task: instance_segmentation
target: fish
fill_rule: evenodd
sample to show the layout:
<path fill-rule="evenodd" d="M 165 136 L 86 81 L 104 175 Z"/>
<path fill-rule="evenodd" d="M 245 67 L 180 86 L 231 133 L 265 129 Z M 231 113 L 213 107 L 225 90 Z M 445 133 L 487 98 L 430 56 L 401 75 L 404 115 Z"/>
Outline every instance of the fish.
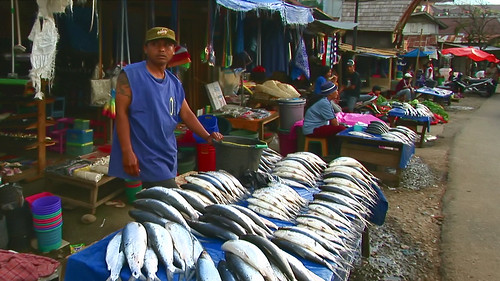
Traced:
<path fill-rule="evenodd" d="M 143 210 L 149 211 L 155 213 L 160 216 L 169 220 L 180 224 L 189 229 L 189 227 L 186 221 L 182 215 L 179 210 L 168 204 L 162 201 L 156 199 L 147 198 L 143 199 L 136 199 L 133 203 L 134 207 Z"/>
<path fill-rule="evenodd" d="M 264 208 L 263 207 L 251 204 L 248 204 L 248 208 L 259 214 L 260 214 L 266 217 L 277 219 L 284 221 L 288 221 L 290 219 L 289 218 L 279 213 L 274 212 L 271 210 Z"/>
<path fill-rule="evenodd" d="M 250 242 L 243 240 L 230 240 L 223 243 L 221 247 L 223 251 L 231 253 L 238 256 L 245 262 L 257 269 L 259 273 L 263 276 L 265 280 L 272 281 L 276 281 L 276 277 L 275 277 L 269 261 L 263 252 L 255 245 Z"/>
<path fill-rule="evenodd" d="M 147 233 L 145 227 L 141 223 L 135 222 L 128 222 L 122 231 L 122 247 L 133 278 L 137 279 L 141 277 L 146 278 L 142 275 L 141 270 L 144 264 L 144 259 L 147 247 Z"/>
<path fill-rule="evenodd" d="M 239 205 L 233 204 L 229 205 L 237 209 L 248 217 L 253 220 L 253 222 L 261 228 L 264 229 L 267 233 L 272 234 L 273 232 L 270 228 L 276 229 L 278 228 L 274 223 L 260 216 L 256 213 L 250 209 Z"/>
<path fill-rule="evenodd" d="M 257 246 L 266 256 L 271 263 L 276 265 L 282 273 L 286 276 L 288 280 L 292 281 L 296 280 L 293 274 L 293 272 L 286 258 L 283 253 L 283 251 L 277 245 L 273 243 L 268 239 L 260 236 L 254 235 L 242 235 L 241 239 L 248 241 Z"/>
<path fill-rule="evenodd" d="M 281 204 L 275 205 L 267 201 L 262 200 L 257 198 L 247 198 L 247 202 L 252 205 L 258 206 L 260 207 L 268 210 L 279 215 L 279 217 L 283 217 L 288 218 L 285 220 L 291 220 L 294 216 L 293 214 L 289 212 L 286 208 L 283 208 Z"/>
<path fill-rule="evenodd" d="M 188 190 L 196 192 L 205 196 L 208 200 L 209 198 L 209 202 L 203 201 L 206 202 L 206 205 L 214 204 L 218 204 L 220 202 L 219 201 L 213 193 L 202 186 L 197 184 L 191 183 L 187 183 L 185 184 L 181 184 L 180 187 L 185 190 Z"/>
<path fill-rule="evenodd" d="M 212 174 L 204 173 L 200 173 L 191 175 L 192 177 L 196 177 L 207 181 L 213 185 L 215 187 L 221 192 L 224 194 L 229 195 L 233 198 L 235 198 L 235 194 L 233 193 L 231 189 L 227 188 L 227 186 L 223 184 L 221 180 L 216 176 Z"/>
<path fill-rule="evenodd" d="M 225 228 L 212 223 L 200 221 L 188 221 L 189 226 L 190 224 L 191 229 L 195 231 L 201 235 L 202 236 L 209 237 L 213 237 L 221 239 L 225 241 L 238 239 L 239 236 L 229 230 Z"/>
<path fill-rule="evenodd" d="M 248 231 L 241 225 L 236 221 L 224 215 L 221 215 L 213 213 L 206 213 L 199 218 L 203 222 L 207 222 L 213 224 L 214 224 L 236 234 L 238 236 L 248 233 Z"/>
<path fill-rule="evenodd" d="M 191 206 L 201 213 L 202 213 L 206 212 L 204 208 L 209 204 L 206 202 L 209 199 L 200 193 L 194 191 L 188 190 L 186 190 L 178 188 L 179 189 L 173 189 L 182 196 L 188 201 Z M 203 201 L 202 197 L 206 198 L 206 201 L 204 200 Z"/>
<path fill-rule="evenodd" d="M 247 216 L 236 208 L 229 205 L 214 204 L 206 207 L 206 211 L 212 213 L 219 215 L 224 216 L 236 222 L 240 225 L 250 234 L 255 234 L 254 227 L 255 223 Z"/>
<path fill-rule="evenodd" d="M 338 264 L 339 260 L 339 256 L 333 254 L 324 248 L 322 245 L 312 238 L 306 235 L 297 232 L 280 229 L 274 232 L 274 236 L 279 239 L 285 240 L 296 244 L 303 248 L 307 249 L 313 252 L 322 258 L 327 259 L 333 262 Z"/>
<path fill-rule="evenodd" d="M 301 261 L 292 255 L 284 251 L 283 251 L 295 276 L 298 281 L 325 281 L 320 277 L 318 276 L 307 268 L 304 265 Z"/>
<path fill-rule="evenodd" d="M 246 262 L 238 256 L 229 252 L 226 252 L 225 255 L 226 260 L 229 270 L 235 274 L 238 281 L 265 281 L 265 280 L 261 273 L 257 269 Z"/>
<path fill-rule="evenodd" d="M 163 226 L 170 221 L 166 219 L 157 215 L 157 214 L 148 211 L 137 209 L 130 209 L 128 212 L 130 217 L 141 223 L 150 222 L 158 224 Z"/>
<path fill-rule="evenodd" d="M 149 247 L 146 250 L 144 263 L 143 267 L 146 274 L 146 281 L 162 281 L 157 277 L 156 273 L 158 269 L 158 259 L 153 249 Z"/>
<path fill-rule="evenodd" d="M 209 252 L 203 251 L 202 252 L 198 259 L 196 266 L 196 281 L 222 281 L 222 280 L 216 267 L 212 259 L 208 253 Z"/>
<path fill-rule="evenodd" d="M 185 271 L 184 275 L 188 281 L 195 273 L 194 269 L 195 269 L 194 247 L 193 237 L 190 231 L 182 225 L 178 223 L 174 222 L 168 222 L 165 228 L 169 231 L 172 238 L 174 248 L 178 253 L 184 264 Z"/>
<path fill-rule="evenodd" d="M 217 269 L 222 280 L 223 281 L 237 281 L 235 276 L 234 275 L 229 269 L 226 260 L 220 260 L 217 266 Z"/>
<path fill-rule="evenodd" d="M 190 219 L 197 220 L 201 212 L 196 211 L 186 199 L 174 189 L 157 186 L 146 189 L 144 189 L 136 194 L 136 198 L 148 198 L 157 199 L 163 201 L 163 202 L 172 206 L 181 212 L 187 215 Z"/>
<path fill-rule="evenodd" d="M 296 226 L 291 226 L 289 227 L 281 227 L 280 229 L 291 231 L 295 231 L 306 235 L 314 239 L 326 249 L 331 252 L 339 252 L 339 250 L 342 250 L 347 249 L 347 245 L 340 239 L 336 240 L 337 242 L 342 243 L 339 245 L 343 247 L 337 247 L 335 243 L 330 240 L 329 240 L 318 234 L 318 232 L 310 229 L 308 228 L 304 228 Z"/>
<path fill-rule="evenodd" d="M 146 229 L 149 244 L 156 254 L 159 261 L 165 266 L 167 278 L 170 281 L 172 281 L 175 273 L 181 271 L 179 268 L 175 267 L 173 263 L 174 259 L 173 254 L 173 243 L 172 238 L 169 231 L 164 227 L 154 223 L 145 222 L 144 226 Z"/>
<path fill-rule="evenodd" d="M 109 242 L 106 249 L 105 261 L 106 261 L 108 271 L 110 271 L 110 275 L 106 281 L 115 281 L 120 280 L 120 273 L 122 268 L 126 261 L 124 253 L 121 248 L 122 238 L 122 231 L 118 231 Z"/>
<path fill-rule="evenodd" d="M 230 203 L 226 196 L 216 187 L 209 181 L 208 180 L 192 176 L 186 176 L 185 179 L 187 182 L 198 185 L 202 187 L 214 195 L 217 199 L 217 203 L 226 203 L 224 204 Z"/>

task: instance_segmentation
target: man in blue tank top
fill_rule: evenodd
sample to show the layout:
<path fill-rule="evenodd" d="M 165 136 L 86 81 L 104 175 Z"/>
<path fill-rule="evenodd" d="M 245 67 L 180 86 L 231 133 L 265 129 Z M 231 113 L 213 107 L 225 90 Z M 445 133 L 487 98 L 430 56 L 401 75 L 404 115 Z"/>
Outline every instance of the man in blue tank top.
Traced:
<path fill-rule="evenodd" d="M 222 135 L 217 132 L 209 134 L 204 128 L 190 108 L 185 98 L 185 94 L 181 82 L 166 68 L 174 53 L 176 42 L 174 31 L 164 27 L 155 27 L 147 31 L 144 49 L 146 60 L 126 66 L 118 76 L 116 88 L 116 115 L 109 169 L 109 175 L 121 178 L 127 181 L 141 181 L 144 188 L 155 186 L 177 187 L 174 179 L 177 173 L 177 146 L 174 130 L 179 122 L 184 122 L 193 132 L 202 137 L 210 144 L 214 140 L 222 140 Z"/>

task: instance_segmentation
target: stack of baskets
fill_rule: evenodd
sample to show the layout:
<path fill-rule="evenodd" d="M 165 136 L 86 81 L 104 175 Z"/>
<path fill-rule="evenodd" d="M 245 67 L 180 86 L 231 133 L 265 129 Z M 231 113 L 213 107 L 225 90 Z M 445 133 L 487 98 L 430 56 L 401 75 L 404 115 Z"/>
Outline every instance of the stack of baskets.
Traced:
<path fill-rule="evenodd" d="M 63 222 L 62 217 L 62 213 L 61 198 L 57 196 L 46 196 L 37 199 L 31 204 L 31 208 L 33 217 L 33 224 L 38 243 L 38 250 L 42 252 L 48 252 L 59 248 L 62 243 L 62 226 Z"/>

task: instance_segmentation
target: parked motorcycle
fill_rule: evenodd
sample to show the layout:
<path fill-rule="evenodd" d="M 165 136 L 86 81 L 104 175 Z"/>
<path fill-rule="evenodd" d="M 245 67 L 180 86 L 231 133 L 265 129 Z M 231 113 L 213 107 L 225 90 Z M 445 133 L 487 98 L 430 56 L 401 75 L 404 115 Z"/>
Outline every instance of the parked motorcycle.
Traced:
<path fill-rule="evenodd" d="M 489 97 L 494 94 L 496 89 L 496 85 L 492 78 L 479 78 L 465 77 L 461 72 L 457 76 L 452 78 L 452 80 L 446 83 L 442 86 L 440 88 L 452 90 L 456 93 L 473 93 L 478 94 L 482 97 Z"/>

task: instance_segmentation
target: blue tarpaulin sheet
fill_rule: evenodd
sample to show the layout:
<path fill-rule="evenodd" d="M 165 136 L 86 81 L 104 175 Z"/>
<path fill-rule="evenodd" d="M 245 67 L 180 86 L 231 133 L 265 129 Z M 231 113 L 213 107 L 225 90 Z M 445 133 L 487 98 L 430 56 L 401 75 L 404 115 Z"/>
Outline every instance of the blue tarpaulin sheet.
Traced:
<path fill-rule="evenodd" d="M 283 1 L 273 0 L 216 0 L 217 4 L 223 6 L 228 9 L 241 12 L 247 12 L 253 10 L 268 10 L 275 11 L 280 13 L 281 17 L 285 23 L 290 24 L 306 25 L 314 20 L 311 9 L 306 7 L 297 6 L 287 3 Z"/>
<path fill-rule="evenodd" d="M 425 57 L 433 53 L 433 51 L 422 51 L 418 49 L 413 49 L 413 50 L 401 56 L 404 57 L 415 57 L 419 56 L 420 57 Z"/>
<path fill-rule="evenodd" d="M 432 118 L 428 116 L 412 116 L 405 114 L 405 112 L 403 109 L 399 108 L 392 108 L 388 113 L 389 116 L 399 117 L 399 118 L 412 120 L 415 121 L 425 123 L 427 124 L 427 130 L 429 133 L 430 129 L 430 124 L 432 120 Z"/>

